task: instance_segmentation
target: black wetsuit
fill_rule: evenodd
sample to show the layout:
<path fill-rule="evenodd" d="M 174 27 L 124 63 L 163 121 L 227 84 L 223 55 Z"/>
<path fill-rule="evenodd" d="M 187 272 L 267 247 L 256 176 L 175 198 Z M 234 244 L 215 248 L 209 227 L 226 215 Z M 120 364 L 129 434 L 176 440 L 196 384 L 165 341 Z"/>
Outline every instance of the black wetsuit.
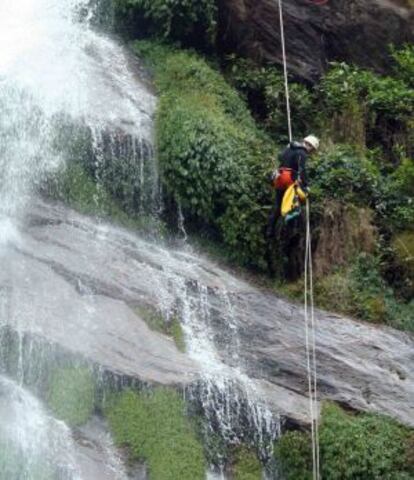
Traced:
<path fill-rule="evenodd" d="M 302 143 L 296 142 L 291 142 L 289 145 L 279 157 L 280 161 L 279 168 L 290 168 L 293 172 L 293 179 L 296 180 L 299 178 L 302 189 L 307 190 L 307 178 L 306 165 L 308 158 L 308 153 Z M 276 224 L 281 212 L 281 206 L 285 190 L 276 190 L 276 197 L 274 206 L 270 214 L 266 234 L 267 238 L 272 238 L 275 234 Z"/>

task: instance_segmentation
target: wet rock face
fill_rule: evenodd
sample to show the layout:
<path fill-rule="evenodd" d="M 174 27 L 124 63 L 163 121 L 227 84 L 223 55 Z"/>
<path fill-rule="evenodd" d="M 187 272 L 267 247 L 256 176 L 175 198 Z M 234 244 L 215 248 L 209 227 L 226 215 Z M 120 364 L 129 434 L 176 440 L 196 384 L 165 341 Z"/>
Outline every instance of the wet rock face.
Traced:
<path fill-rule="evenodd" d="M 325 5 L 316 5 L 308 0 L 290 0 L 284 2 L 284 11 L 286 44 L 290 72 L 297 76 L 313 82 L 319 78 L 331 61 L 345 61 L 384 72 L 390 68 L 390 59 L 387 53 L 388 45 L 414 41 L 414 8 L 404 1 L 390 0 L 328 0 Z M 220 31 L 219 36 L 222 48 L 239 52 L 260 61 L 280 64 L 282 60 L 278 4 L 277 0 L 220 0 Z"/>
<path fill-rule="evenodd" d="M 224 388 L 230 395 L 235 393 L 237 381 L 244 378 L 251 387 L 253 401 L 264 401 L 272 412 L 295 423 L 308 423 L 307 372 L 305 350 L 303 309 L 234 277 L 208 260 L 185 249 L 172 249 L 78 214 L 62 206 L 33 202 L 25 222 L 16 228 L 0 223 L 0 255 L 2 266 L 0 273 L 0 325 L 28 335 L 33 335 L 91 362 L 108 372 L 153 384 L 189 386 L 208 375 L 218 381 L 226 375 L 234 376 L 235 383 Z M 318 311 L 317 351 L 318 379 L 321 398 L 335 400 L 358 410 L 386 413 L 406 424 L 414 426 L 414 336 L 390 328 L 356 322 L 352 320 Z M 171 339 L 149 329 L 136 307 L 145 305 L 166 311 L 176 311 L 181 302 L 183 316 L 179 317 L 185 332 L 188 353 L 180 353 Z"/>

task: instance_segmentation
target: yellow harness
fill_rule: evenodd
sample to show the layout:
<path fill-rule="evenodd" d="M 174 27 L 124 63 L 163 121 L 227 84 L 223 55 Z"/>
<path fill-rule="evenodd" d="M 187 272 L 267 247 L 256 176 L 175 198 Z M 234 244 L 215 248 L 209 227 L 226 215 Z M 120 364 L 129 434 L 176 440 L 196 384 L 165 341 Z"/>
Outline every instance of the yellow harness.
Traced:
<path fill-rule="evenodd" d="M 281 215 L 287 220 L 291 219 L 288 217 L 295 213 L 299 214 L 301 203 L 305 202 L 307 196 L 305 192 L 301 188 L 297 182 L 294 182 L 286 191 L 283 198 L 281 209 Z"/>

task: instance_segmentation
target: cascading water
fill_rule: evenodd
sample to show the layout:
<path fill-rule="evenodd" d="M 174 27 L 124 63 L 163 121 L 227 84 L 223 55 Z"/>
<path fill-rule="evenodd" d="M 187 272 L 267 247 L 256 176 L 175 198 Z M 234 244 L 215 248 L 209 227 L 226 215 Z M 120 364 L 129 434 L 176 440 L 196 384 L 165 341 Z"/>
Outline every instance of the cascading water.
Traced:
<path fill-rule="evenodd" d="M 190 387 L 188 392 L 190 397 L 198 406 L 207 420 L 206 441 L 213 435 L 218 435 L 225 444 L 232 445 L 247 443 L 258 449 L 261 457 L 265 461 L 271 457 L 273 443 L 280 434 L 280 418 L 274 416 L 262 400 L 263 394 L 258 387 L 245 373 L 239 354 L 240 350 L 238 332 L 238 323 L 233 310 L 231 294 L 224 289 L 211 290 L 199 280 L 189 282 L 181 268 L 176 263 L 175 259 L 163 251 L 164 256 L 163 263 L 165 267 L 163 272 L 152 271 L 148 273 L 153 283 L 159 309 L 169 322 L 172 318 L 178 316 L 183 327 L 187 343 L 189 356 L 201 366 L 203 374 L 201 380 Z M 192 255 L 189 247 L 187 270 L 191 272 Z M 220 455 L 215 460 L 220 468 L 223 460 Z M 226 351 L 220 355 L 220 348 Z"/>
<path fill-rule="evenodd" d="M 0 478 L 10 480 L 34 479 L 39 480 L 50 480 L 58 478 L 68 480 L 81 480 L 75 461 L 76 453 L 69 429 L 62 423 L 50 417 L 42 407 L 37 399 L 13 382 L 0 376 Z"/>
<path fill-rule="evenodd" d="M 94 31 L 89 22 L 92 15 L 88 0 L 2 0 L 0 4 L 0 42 L 8 47 L 0 52 L 0 214 L 0 256 L 10 256 L 9 243 L 19 252 L 29 248 L 28 241 L 20 238 L 20 223 L 38 187 L 44 180 L 74 160 L 74 150 L 86 157 L 85 167 L 103 188 L 137 212 L 154 214 L 161 207 L 157 167 L 152 146 L 152 123 L 155 107 L 155 98 L 141 79 L 139 67 L 115 41 Z M 260 389 L 245 373 L 239 356 L 238 322 L 234 313 L 232 294 L 224 289 L 215 291 L 200 280 L 188 281 L 187 273 L 193 275 L 194 257 L 186 251 L 171 254 L 167 249 L 136 239 L 118 241 L 118 232 L 103 233 L 91 222 L 83 230 L 94 234 L 93 243 L 85 242 L 85 257 L 81 260 L 83 271 L 68 277 L 76 277 L 76 285 L 86 299 L 86 309 L 77 311 L 72 304 L 73 315 L 84 316 L 84 323 L 93 322 L 98 303 L 83 278 L 96 253 L 98 260 L 94 268 L 127 249 L 139 259 L 142 255 L 148 263 L 135 261 L 129 283 L 138 275 L 147 277 L 148 294 L 167 321 L 176 315 L 183 325 L 189 357 L 200 366 L 202 379 L 187 390 L 208 421 L 208 434 L 219 434 L 223 441 L 232 444 L 246 442 L 256 446 L 265 460 L 269 457 L 273 441 L 279 433 L 280 424 L 262 401 Z M 49 441 L 40 442 L 47 451 L 47 467 L 52 479 L 76 479 L 79 474 L 69 432 L 63 424 L 50 418 L 32 396 L 23 390 L 26 371 L 37 377 L 27 364 L 31 359 L 25 344 L 24 332 L 29 331 L 42 335 L 42 319 L 21 307 L 26 298 L 20 297 L 14 312 L 8 302 L 8 279 L 0 288 L 0 321 L 18 333 L 18 358 L 14 370 L 20 386 L 0 378 L 1 389 L 26 404 L 28 412 L 23 416 L 9 417 L 6 424 L 0 417 L 0 435 L 30 463 L 43 455 L 41 450 L 29 451 L 23 447 L 31 442 L 39 443 L 37 435 L 45 435 Z M 66 302 L 66 293 L 60 294 L 56 285 L 52 300 L 57 304 Z M 36 253 L 53 263 L 54 247 L 43 253 L 35 249 Z M 36 469 L 25 468 L 26 476 L 17 478 L 37 479 Z M 19 278 L 30 278 L 25 265 L 20 265 Z M 61 433 L 58 443 L 48 433 L 50 427 Z M 117 187 L 131 178 L 135 179 L 126 191 Z M 53 326 L 46 334 L 53 332 L 60 338 L 62 327 Z M 78 259 L 73 258 L 65 268 L 74 268 Z M 12 426 L 23 435 L 11 436 Z M 64 471 L 55 468 L 62 463 L 66 465 Z M 58 245 L 60 240 L 55 236 L 51 241 Z M 119 277 L 120 289 L 126 288 Z M 139 285 L 134 292 L 141 292 L 143 287 Z M 78 343 L 88 345 L 89 339 Z M 65 339 L 70 334 L 68 324 Z M 69 260 L 70 248 L 65 251 Z M 72 328 L 70 335 L 78 333 Z"/>
<path fill-rule="evenodd" d="M 5 212 L 13 215 L 23 208 L 33 190 L 46 174 L 57 170 L 68 154 L 60 146 L 62 136 L 73 135 L 73 130 L 65 130 L 66 123 L 83 126 L 89 133 L 97 171 L 101 162 L 117 159 L 121 153 L 133 165 L 140 165 L 134 172 L 138 179 L 138 199 L 155 208 L 158 181 L 152 150 L 152 118 L 156 98 L 151 96 L 138 78 L 138 66 L 134 69 L 122 48 L 114 41 L 95 32 L 89 25 L 87 15 L 82 22 L 80 12 L 88 8 L 89 0 L 4 0 L 0 6 L 0 40 L 3 46 L 0 56 L 0 208 Z M 144 181 L 149 184 L 150 193 L 143 191 Z"/>
<path fill-rule="evenodd" d="M 133 190 L 127 194 L 133 197 L 133 204 L 139 210 L 156 211 L 159 206 L 157 170 L 152 151 L 152 119 L 156 99 L 139 79 L 139 68 L 117 42 L 95 32 L 89 24 L 91 13 L 89 0 L 1 0 L 0 5 L 0 40 L 2 47 L 0 54 L 0 253 L 3 269 L 10 254 L 8 245 L 20 245 L 19 228 L 27 207 L 46 178 L 60 172 L 74 160 L 70 147 L 84 141 L 81 150 L 90 153 L 91 174 L 99 180 L 103 174 L 110 176 L 110 170 L 104 167 L 122 159 L 123 164 L 131 167 L 125 175 L 133 174 L 137 180 Z M 119 479 L 126 478 L 119 468 L 106 477 L 106 466 L 93 473 L 89 464 L 84 472 L 80 467 L 69 429 L 62 423 L 50 417 L 37 400 L 23 388 L 29 377 L 40 378 L 42 372 L 34 372 L 38 367 L 32 358 L 32 344 L 27 348 L 20 318 L 8 308 L 8 297 L 16 286 L 7 281 L 0 288 L 0 324 L 11 326 L 16 335 L 14 349 L 6 359 L 3 350 L 1 372 L 13 373 L 20 386 L 0 375 L 0 480 L 56 480 Z M 31 315 L 31 322 L 35 328 L 37 318 Z M 2 342 L 8 339 L 8 334 L 2 333 Z M 41 385 L 34 385 L 35 390 L 41 389 Z"/>

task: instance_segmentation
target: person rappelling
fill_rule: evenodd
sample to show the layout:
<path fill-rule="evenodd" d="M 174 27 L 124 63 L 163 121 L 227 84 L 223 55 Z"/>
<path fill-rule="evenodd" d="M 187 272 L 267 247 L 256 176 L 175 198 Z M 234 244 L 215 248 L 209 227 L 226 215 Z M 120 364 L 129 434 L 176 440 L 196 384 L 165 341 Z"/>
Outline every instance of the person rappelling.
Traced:
<path fill-rule="evenodd" d="M 289 220 L 295 217 L 298 213 L 299 201 L 304 201 L 309 190 L 307 172 L 307 165 L 308 157 L 318 150 L 320 142 L 316 136 L 309 135 L 300 142 L 294 141 L 289 143 L 288 147 L 281 153 L 279 169 L 271 176 L 272 185 L 276 191 L 275 203 L 270 214 L 266 231 L 266 236 L 269 240 L 275 236 L 277 222 L 281 215 Z"/>

